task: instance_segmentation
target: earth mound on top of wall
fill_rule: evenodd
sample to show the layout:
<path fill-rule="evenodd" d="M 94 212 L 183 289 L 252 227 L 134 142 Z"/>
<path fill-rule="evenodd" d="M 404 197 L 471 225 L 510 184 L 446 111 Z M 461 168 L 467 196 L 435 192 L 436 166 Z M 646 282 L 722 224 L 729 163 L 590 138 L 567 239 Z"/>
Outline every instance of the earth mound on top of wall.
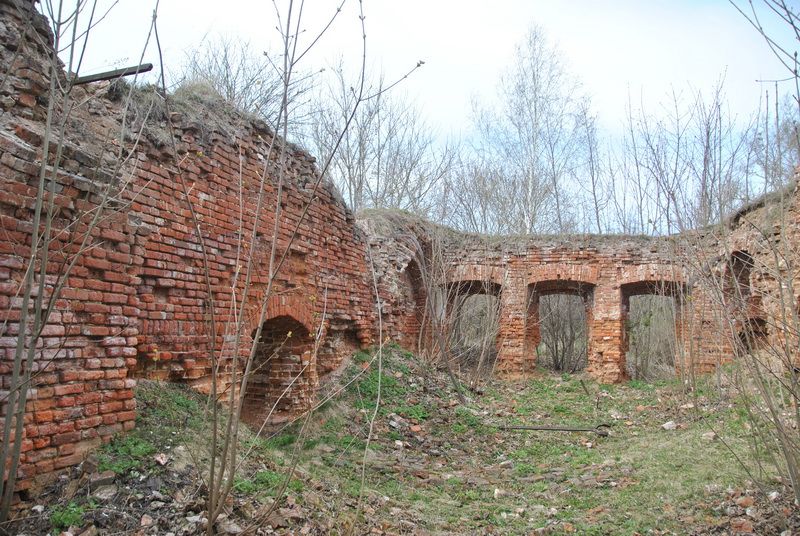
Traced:
<path fill-rule="evenodd" d="M 120 157 L 130 157 L 135 150 L 159 160 L 185 156 L 194 145 L 210 150 L 218 142 L 235 143 L 251 138 L 262 141 L 271 149 L 272 161 L 285 149 L 288 159 L 297 159 L 312 165 L 317 159 L 299 145 L 285 141 L 261 118 L 237 108 L 208 84 L 188 81 L 181 84 L 173 92 L 166 94 L 158 86 L 137 84 L 122 79 L 112 82 L 99 82 L 73 88 L 72 99 L 83 104 L 72 109 L 66 120 L 64 144 L 67 160 L 73 155 L 80 166 L 96 166 L 101 183 L 121 179 L 118 161 Z M 9 131 L 15 131 L 34 146 L 39 145 L 44 134 L 43 110 L 32 109 L 29 113 L 6 114 L 0 126 Z M 344 207 L 344 202 L 329 179 L 323 176 L 318 186 Z M 285 180 L 296 183 L 300 188 L 311 188 L 318 177 L 299 177 L 294 174 L 286 174 Z M 271 163 L 265 172 L 274 172 L 277 164 Z"/>
<path fill-rule="evenodd" d="M 430 245 L 436 239 L 442 251 L 468 251 L 472 249 L 514 253 L 523 252 L 531 248 L 551 249 L 562 247 L 580 247 L 604 251 L 645 249 L 664 253 L 675 250 L 681 241 L 679 235 L 663 236 L 620 234 L 565 233 L 561 234 L 489 234 L 463 231 L 433 222 L 402 209 L 364 209 L 356 215 L 357 223 L 371 239 L 383 241 L 392 240 L 401 243 L 417 240 L 420 244 Z"/>

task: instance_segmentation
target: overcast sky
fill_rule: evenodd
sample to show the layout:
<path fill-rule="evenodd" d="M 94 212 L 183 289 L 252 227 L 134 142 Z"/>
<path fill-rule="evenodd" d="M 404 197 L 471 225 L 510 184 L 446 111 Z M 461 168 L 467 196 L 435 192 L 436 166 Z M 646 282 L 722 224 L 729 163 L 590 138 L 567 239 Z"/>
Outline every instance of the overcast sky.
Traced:
<path fill-rule="evenodd" d="M 566 66 L 582 83 L 604 128 L 617 129 L 622 122 L 629 93 L 635 105 L 642 101 L 650 111 L 672 91 L 710 90 L 722 76 L 732 112 L 744 116 L 758 108 L 759 98 L 769 86 L 755 81 L 787 77 L 787 72 L 770 53 L 762 39 L 726 0 L 393 0 L 364 0 L 368 63 L 374 74 L 382 71 L 388 81 L 402 75 L 422 59 L 426 64 L 400 87 L 417 103 L 428 123 L 443 136 L 459 136 L 469 128 L 470 100 L 476 97 L 490 103 L 502 73 L 510 65 L 514 49 L 532 23 L 540 25 L 560 50 Z M 158 27 L 168 68 L 177 71 L 187 52 L 216 35 L 236 35 L 250 41 L 258 51 L 278 48 L 277 20 L 272 2 L 233 0 L 160 0 Z M 137 63 L 150 23 L 155 0 L 121 0 L 93 34 L 81 74 Z M 334 27 L 304 61 L 303 69 L 316 69 L 334 63 L 339 56 L 352 65 L 360 61 L 360 35 L 357 3 L 349 0 Z M 336 9 L 333 0 L 306 0 L 304 26 L 306 39 L 317 33 Z M 770 26 L 768 30 L 793 46 L 792 37 L 783 28 Z M 154 46 L 145 53 L 145 61 L 158 62 Z"/>

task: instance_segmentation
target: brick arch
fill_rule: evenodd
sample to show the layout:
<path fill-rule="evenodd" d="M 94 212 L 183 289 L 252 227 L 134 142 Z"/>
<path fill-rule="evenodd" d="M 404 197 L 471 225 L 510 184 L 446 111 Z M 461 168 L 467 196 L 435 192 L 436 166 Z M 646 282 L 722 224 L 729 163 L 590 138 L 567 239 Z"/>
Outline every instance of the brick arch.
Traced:
<path fill-rule="evenodd" d="M 502 284 L 493 281 L 481 279 L 463 279 L 465 280 L 450 281 L 440 286 L 450 295 L 455 296 L 469 296 L 477 294 L 490 294 L 499 297 L 502 290 Z"/>
<path fill-rule="evenodd" d="M 684 343 L 683 314 L 684 298 L 691 292 L 691 288 L 682 280 L 673 276 L 671 269 L 669 277 L 660 278 L 650 277 L 645 279 L 629 281 L 620 284 L 620 327 L 619 325 L 620 335 L 618 343 L 619 367 L 624 370 L 630 342 L 628 322 L 631 306 L 631 298 L 635 296 L 644 296 L 651 295 L 669 297 L 673 302 L 675 307 L 674 316 L 674 323 L 675 351 L 679 354 Z M 676 355 L 675 360 L 676 367 L 680 361 Z"/>
<path fill-rule="evenodd" d="M 556 281 L 572 281 L 587 284 L 596 285 L 599 278 L 599 270 L 597 264 L 561 264 L 550 264 L 538 266 L 528 274 L 527 282 L 529 285 L 543 282 Z"/>
<path fill-rule="evenodd" d="M 622 285 L 638 283 L 649 283 L 670 282 L 685 285 L 687 279 L 684 270 L 669 264 L 662 265 L 656 264 L 643 264 L 645 265 L 629 266 L 623 267 L 617 275 L 617 281 Z"/>
<path fill-rule="evenodd" d="M 314 351 L 314 341 L 309 338 L 310 333 L 305 325 L 290 315 L 282 314 L 265 320 L 259 340 L 254 341 L 254 359 L 250 377 L 243 395 L 242 420 L 259 430 L 263 424 L 269 425 L 283 422 L 297 411 L 303 411 L 311 406 L 318 381 Z"/>
<path fill-rule="evenodd" d="M 627 305 L 628 300 L 633 296 L 642 295 L 660 295 L 671 296 L 679 300 L 684 296 L 688 294 L 690 289 L 683 281 L 671 279 L 644 279 L 639 280 L 624 282 L 620 284 L 620 292 L 623 305 Z"/>
<path fill-rule="evenodd" d="M 502 267 L 479 264 L 462 264 L 454 267 L 452 271 L 447 276 L 445 284 L 460 283 L 470 281 L 483 281 L 493 283 L 502 287 L 504 280 L 505 269 Z"/>
<path fill-rule="evenodd" d="M 594 277 L 596 282 L 597 273 L 596 269 L 578 269 L 567 271 L 562 268 L 551 271 L 545 270 L 528 278 L 535 280 L 528 283 L 526 297 L 526 309 L 524 339 L 524 348 L 526 359 L 526 368 L 531 369 L 536 365 L 537 349 L 542 340 L 540 312 L 539 314 L 540 301 L 542 297 L 555 294 L 565 294 L 579 297 L 583 302 L 585 313 L 585 325 L 587 340 L 587 359 L 591 356 L 593 315 L 592 308 L 596 284 L 583 279 L 574 278 L 579 274 L 590 278 Z M 558 279 L 541 279 L 535 276 L 544 276 L 548 273 L 556 275 Z"/>
<path fill-rule="evenodd" d="M 283 316 L 292 318 L 305 327 L 311 334 L 315 333 L 317 327 L 314 321 L 314 312 L 310 302 L 298 294 L 279 294 L 271 296 L 268 302 L 264 321 Z M 251 332 L 258 327 L 260 312 L 260 305 L 254 305 L 248 309 L 247 316 L 247 331 Z"/>
<path fill-rule="evenodd" d="M 541 280 L 533 282 L 529 282 L 528 287 L 529 294 L 535 293 L 540 295 L 551 294 L 572 294 L 581 296 L 585 298 L 594 291 L 596 284 L 585 280 L 575 279 L 550 279 L 546 280 Z"/>

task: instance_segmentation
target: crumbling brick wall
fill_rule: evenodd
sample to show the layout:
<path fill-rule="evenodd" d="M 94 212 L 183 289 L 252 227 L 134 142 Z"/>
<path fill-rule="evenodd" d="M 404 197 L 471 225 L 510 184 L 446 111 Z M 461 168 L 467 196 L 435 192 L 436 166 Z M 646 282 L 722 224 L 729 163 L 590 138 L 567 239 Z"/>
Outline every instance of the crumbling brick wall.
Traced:
<path fill-rule="evenodd" d="M 703 298 L 717 314 L 715 329 L 721 334 L 726 353 L 731 356 L 767 349 L 759 358 L 781 368 L 800 364 L 800 274 L 800 194 L 796 181 L 785 188 L 761 197 L 733 214 L 722 228 L 710 230 L 703 234 L 705 263 L 709 267 L 699 280 Z"/>
<path fill-rule="evenodd" d="M 438 286 L 459 289 L 454 292 L 485 293 L 487 288 L 498 288 L 500 301 L 497 372 L 507 376 L 516 376 L 534 370 L 539 339 L 537 303 L 540 296 L 553 293 L 581 295 L 586 302 L 589 339 L 589 373 L 602 382 L 616 382 L 625 378 L 625 368 L 627 303 L 631 295 L 666 292 L 679 298 L 686 278 L 682 267 L 676 264 L 676 242 L 668 238 L 613 236 L 529 237 L 512 239 L 466 235 L 450 231 L 438 234 L 442 242 L 438 261 L 424 260 L 422 264 L 440 263 Z M 387 330 L 402 333 L 410 322 L 409 291 L 403 289 L 402 268 L 413 265 L 405 242 L 394 248 L 373 238 L 372 245 L 379 250 L 372 257 L 395 258 L 381 273 L 387 280 L 382 286 L 387 297 Z M 432 228 L 422 232 L 424 242 L 430 243 Z M 414 230 L 398 234 L 406 236 Z M 491 284 L 476 285 L 477 281 Z"/>
<path fill-rule="evenodd" d="M 63 284 L 47 323 L 35 343 L 34 378 L 27 405 L 18 488 L 23 491 L 60 468 L 77 463 L 88 449 L 135 425 L 135 377 L 186 381 L 202 391 L 209 388 L 212 348 L 222 359 L 223 385 L 238 332 L 241 342 L 238 355 L 249 354 L 264 302 L 264 320 L 284 318 L 266 331 L 273 342 L 290 335 L 288 326 L 301 324 L 284 358 L 276 359 L 265 384 L 243 396 L 261 398 L 247 407 L 272 407 L 278 392 L 285 393 L 286 403 L 279 405 L 276 421 L 310 406 L 320 377 L 336 369 L 352 351 L 373 341 L 374 305 L 366 262 L 366 244 L 350 213 L 328 183 L 320 180 L 312 156 L 274 136 L 263 121 L 242 116 L 213 94 L 189 91 L 171 97 L 168 109 L 159 94 L 123 85 L 103 83 L 72 89 L 74 108 L 68 116 L 60 99 L 51 113 L 58 133 L 63 121 L 64 135 L 51 136 L 48 161 L 43 163 L 52 41 L 46 24 L 26 0 L 1 0 L 0 62 L 10 70 L 0 95 L 0 369 L 4 390 L 9 386 L 19 327 L 22 285 L 30 258 L 34 202 L 42 168 L 54 193 L 53 237 L 44 288 L 45 298 Z M 280 267 L 268 294 L 272 240 Z M 246 265 L 252 259 L 253 267 L 248 298 L 244 296 Z M 265 185 L 259 221 L 254 220 L 262 177 Z M 241 327 L 235 322 L 240 304 L 245 304 Z M 322 338 L 317 353 L 310 357 L 316 335 Z M 279 169 L 285 170 L 278 204 Z M 211 340 L 212 303 L 216 340 Z M 59 278 L 73 261 L 68 278 Z M 92 222 L 102 205 L 102 218 Z"/>
<path fill-rule="evenodd" d="M 708 229 L 669 237 L 620 236 L 496 237 L 469 235 L 429 224 L 405 214 L 382 212 L 366 213 L 359 223 L 368 233 L 379 282 L 385 333 L 405 345 L 429 342 L 429 338 L 419 337 L 426 312 L 423 295 L 414 288 L 422 280 L 417 274 L 420 268 L 427 272 L 428 290 L 443 289 L 451 302 L 455 294 L 496 293 L 500 300 L 497 372 L 508 377 L 529 373 L 536 367 L 536 349 L 540 341 L 538 303 L 541 297 L 553 293 L 579 295 L 585 303 L 588 338 L 588 372 L 601 382 L 617 382 L 626 378 L 626 354 L 628 350 L 628 318 L 632 296 L 652 294 L 669 296 L 675 299 L 676 369 L 707 372 L 733 359 L 736 351 L 730 337 L 731 314 L 713 288 L 727 268 L 727 258 L 720 248 L 725 242 L 738 249 L 755 248 L 762 267 L 769 267 L 771 253 L 763 238 L 754 237 L 752 220 L 745 224 L 741 217 L 725 231 L 731 240 L 723 241 Z M 778 314 L 776 282 L 754 268 L 751 283 L 759 304 L 772 304 L 770 315 Z M 785 243 L 797 243 L 797 198 L 782 221 Z M 750 220 L 759 219 L 767 207 L 746 211 Z M 791 303 L 799 302 L 796 291 Z"/>
<path fill-rule="evenodd" d="M 368 258 L 370 273 L 377 287 L 380 302 L 382 341 L 392 341 L 406 348 L 418 351 L 425 347 L 426 342 L 421 336 L 422 324 L 426 315 L 427 283 L 432 282 L 433 274 L 428 274 L 432 253 L 433 239 L 430 224 L 403 212 L 386 210 L 375 210 L 362 212 L 357 223 L 367 238 L 370 253 Z"/>

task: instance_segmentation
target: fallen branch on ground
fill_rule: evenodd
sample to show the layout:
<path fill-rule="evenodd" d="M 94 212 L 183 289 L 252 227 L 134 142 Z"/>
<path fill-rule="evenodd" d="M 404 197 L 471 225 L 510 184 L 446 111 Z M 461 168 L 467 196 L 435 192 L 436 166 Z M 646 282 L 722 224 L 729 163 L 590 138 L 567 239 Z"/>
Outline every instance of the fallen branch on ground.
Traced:
<path fill-rule="evenodd" d="M 592 432 L 602 437 L 607 437 L 609 433 L 608 429 L 612 428 L 610 424 L 602 423 L 593 428 L 585 427 L 570 427 L 548 426 L 500 426 L 499 430 L 521 430 L 544 431 L 556 431 L 579 432 Z"/>

